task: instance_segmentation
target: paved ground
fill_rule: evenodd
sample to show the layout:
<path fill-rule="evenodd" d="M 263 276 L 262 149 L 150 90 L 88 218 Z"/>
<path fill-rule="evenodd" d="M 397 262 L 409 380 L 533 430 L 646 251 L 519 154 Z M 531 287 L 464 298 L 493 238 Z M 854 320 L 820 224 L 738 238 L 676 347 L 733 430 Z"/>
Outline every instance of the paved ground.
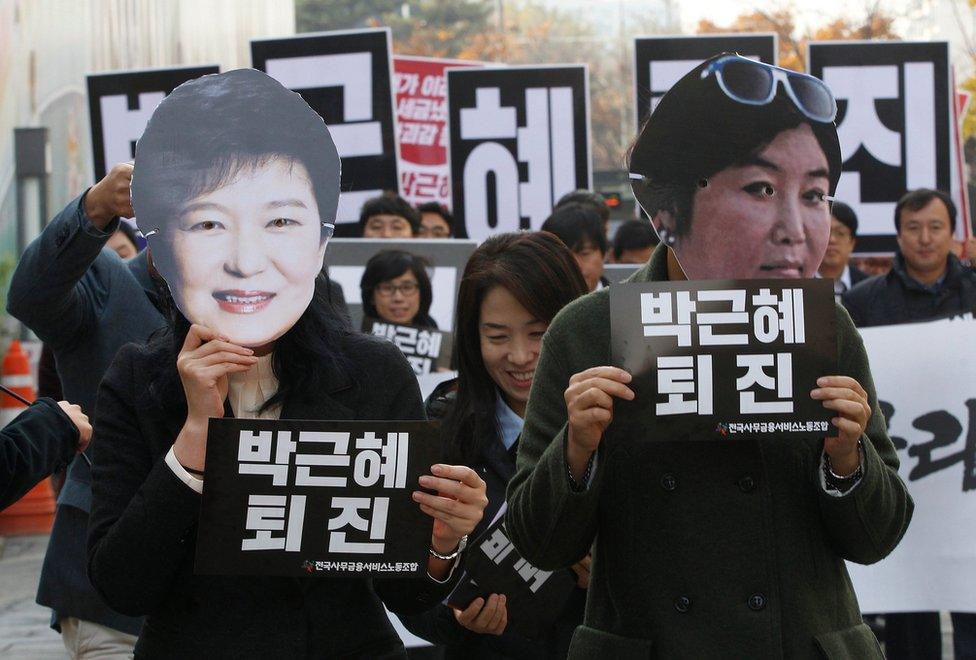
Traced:
<path fill-rule="evenodd" d="M 58 634 L 49 628 L 50 611 L 38 605 L 34 601 L 41 566 L 48 539 L 46 535 L 33 536 L 0 537 L 0 657 L 4 660 L 64 660 L 67 656 Z"/>
<path fill-rule="evenodd" d="M 34 600 L 41 567 L 48 540 L 47 535 L 0 537 L 0 660 L 65 660 L 67 656 L 59 636 L 49 626 L 49 610 L 36 604 Z M 950 620 L 944 612 L 943 617 L 943 660 L 953 660 Z"/>

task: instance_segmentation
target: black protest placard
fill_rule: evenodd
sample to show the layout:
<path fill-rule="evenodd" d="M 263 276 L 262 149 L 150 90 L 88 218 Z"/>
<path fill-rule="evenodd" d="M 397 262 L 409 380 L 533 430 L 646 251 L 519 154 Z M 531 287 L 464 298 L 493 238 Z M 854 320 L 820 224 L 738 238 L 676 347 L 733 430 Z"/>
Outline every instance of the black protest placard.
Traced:
<path fill-rule="evenodd" d="M 536 638 L 546 633 L 562 612 L 577 582 L 575 574 L 571 570 L 549 571 L 538 569 L 522 558 L 508 537 L 504 522 L 504 514 L 499 516 L 470 547 L 465 561 L 466 579 L 461 582 L 449 598 L 450 605 L 463 610 L 478 596 L 486 598 L 491 594 L 504 594 L 506 598 L 507 624 L 506 629 L 528 638 Z"/>
<path fill-rule="evenodd" d="M 482 241 L 494 234 L 525 229 L 538 230 L 560 197 L 576 189 L 591 188 L 589 132 L 588 75 L 586 65 L 520 66 L 490 69 L 447 69 L 450 134 L 449 155 L 455 219 L 455 235 Z"/>
<path fill-rule="evenodd" d="M 953 99 L 950 86 L 948 46 L 946 42 L 815 42 L 810 44 L 808 60 L 811 74 L 823 80 L 835 96 L 838 107 L 836 123 L 844 164 L 835 197 L 853 208 L 858 218 L 856 253 L 864 254 L 891 254 L 896 248 L 894 210 L 897 200 L 908 190 L 923 187 L 951 191 L 951 172 L 950 125 Z"/>
<path fill-rule="evenodd" d="M 408 360 L 416 375 L 425 375 L 438 370 L 446 370 L 450 368 L 451 354 L 453 343 L 452 333 L 424 327 L 395 324 L 375 319 L 367 319 L 366 325 L 368 334 L 381 337 L 395 344 Z"/>
<path fill-rule="evenodd" d="M 777 34 L 742 34 L 648 37 L 635 38 L 635 90 L 637 129 L 641 127 L 662 96 L 682 77 L 706 59 L 724 52 L 734 53 L 770 64 L 776 64 Z"/>
<path fill-rule="evenodd" d="M 201 76 L 219 72 L 218 66 L 200 66 L 93 74 L 87 76 L 87 84 L 95 180 L 99 180 L 117 163 L 131 161 L 135 155 L 135 147 L 156 107 L 171 91 L 183 83 Z"/>
<path fill-rule="evenodd" d="M 835 305 L 831 280 L 775 279 L 627 283 L 611 286 L 610 295 L 613 364 L 632 373 L 635 402 L 621 402 L 622 416 L 654 417 L 657 423 L 669 420 L 705 440 L 744 434 L 819 438 L 829 434 L 834 413 L 809 396 L 819 377 L 836 373 Z"/>
<path fill-rule="evenodd" d="M 438 428 L 432 422 L 339 422 L 238 419 L 210 419 L 202 506 L 199 527 L 195 569 L 198 574 L 365 577 L 414 577 L 425 574 L 433 520 L 420 511 L 410 494 L 418 488 L 418 480 L 439 458 Z"/>
<path fill-rule="evenodd" d="M 252 65 L 301 95 L 312 108 L 322 116 L 334 140 L 342 162 L 340 199 L 336 222 L 336 236 L 358 236 L 358 217 L 363 202 L 388 190 L 398 190 L 397 148 L 393 108 L 391 40 L 389 28 L 374 29 L 328 32 L 286 38 L 251 40 Z"/>

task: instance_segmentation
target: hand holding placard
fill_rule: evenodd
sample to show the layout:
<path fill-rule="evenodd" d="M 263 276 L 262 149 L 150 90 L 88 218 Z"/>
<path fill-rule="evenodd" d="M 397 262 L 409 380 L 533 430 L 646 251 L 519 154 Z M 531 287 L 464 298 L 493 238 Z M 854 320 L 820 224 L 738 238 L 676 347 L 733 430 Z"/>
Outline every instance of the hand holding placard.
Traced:
<path fill-rule="evenodd" d="M 85 197 L 84 210 L 87 217 L 100 230 L 104 229 L 114 217 L 122 217 L 131 218 L 135 215 L 131 205 L 130 187 L 132 178 L 133 168 L 133 162 L 126 162 L 115 165 L 106 176 L 89 189 Z"/>
<path fill-rule="evenodd" d="M 613 396 L 630 401 L 635 398 L 635 394 L 626 384 L 632 380 L 631 374 L 619 368 L 608 366 L 591 368 L 573 375 L 564 395 L 568 412 L 567 462 L 574 477 L 582 476 L 590 457 L 598 448 L 604 432 L 613 419 Z"/>
<path fill-rule="evenodd" d="M 817 380 L 818 388 L 811 391 L 811 398 L 823 401 L 823 407 L 837 412 L 839 416 L 832 419 L 831 424 L 839 430 L 837 437 L 825 437 L 824 450 L 830 458 L 832 469 L 841 476 L 850 475 L 856 470 L 860 462 L 858 447 L 858 441 L 864 433 L 872 411 L 865 390 L 855 379 L 844 376 L 825 376 Z"/>

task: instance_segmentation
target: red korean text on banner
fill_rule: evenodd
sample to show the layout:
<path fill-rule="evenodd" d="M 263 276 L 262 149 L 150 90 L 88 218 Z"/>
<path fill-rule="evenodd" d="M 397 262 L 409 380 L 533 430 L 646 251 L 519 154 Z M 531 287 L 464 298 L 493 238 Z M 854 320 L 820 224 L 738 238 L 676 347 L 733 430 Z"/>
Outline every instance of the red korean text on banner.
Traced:
<path fill-rule="evenodd" d="M 451 206 L 451 190 L 447 151 L 448 144 L 446 79 L 444 72 L 447 67 L 478 66 L 482 64 L 470 61 L 416 57 L 395 56 L 393 60 L 395 77 L 394 86 L 399 144 L 401 195 L 414 205 L 432 201 Z"/>

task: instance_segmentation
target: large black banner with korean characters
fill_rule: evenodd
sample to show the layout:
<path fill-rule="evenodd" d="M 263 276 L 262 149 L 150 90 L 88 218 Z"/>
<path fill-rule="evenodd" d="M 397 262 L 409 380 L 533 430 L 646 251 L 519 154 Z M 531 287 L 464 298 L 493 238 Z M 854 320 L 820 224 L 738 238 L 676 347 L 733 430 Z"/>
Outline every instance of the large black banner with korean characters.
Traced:
<path fill-rule="evenodd" d="M 560 197 L 576 189 L 592 188 L 589 140 L 588 74 L 586 65 L 518 66 L 489 69 L 447 69 L 450 134 L 449 158 L 456 224 L 455 235 L 482 241 L 493 234 L 525 229 L 538 230 Z"/>
<path fill-rule="evenodd" d="M 365 577 L 414 577 L 425 573 L 433 519 L 423 514 L 411 497 L 421 474 L 426 474 L 439 457 L 438 427 L 433 422 L 339 422 L 241 419 L 210 419 L 203 497 L 195 569 L 198 574 Z"/>
<path fill-rule="evenodd" d="M 835 196 L 855 209 L 859 221 L 856 251 L 863 254 L 889 254 L 896 249 L 894 217 L 895 203 L 907 190 L 925 187 L 951 192 L 950 118 L 952 109 L 947 42 L 815 42 L 810 44 L 808 61 L 811 74 L 823 80 L 833 92 L 838 104 L 837 127 L 843 158 L 843 172 Z"/>
<path fill-rule="evenodd" d="M 207 74 L 219 73 L 218 66 L 200 66 L 91 74 L 87 76 L 87 85 L 95 181 L 103 178 L 109 169 L 118 163 L 134 160 L 135 147 L 156 107 L 174 89 L 183 83 Z"/>
<path fill-rule="evenodd" d="M 763 34 L 738 34 L 652 37 L 639 37 L 635 39 L 635 90 L 637 129 L 641 127 L 662 96 L 682 77 L 709 57 L 725 52 L 734 53 L 770 64 L 776 64 L 777 40 L 775 33 Z"/>
<path fill-rule="evenodd" d="M 830 280 L 778 280 L 722 280 L 615 284 L 610 290 L 613 364 L 629 371 L 635 377 L 631 385 L 637 397 L 633 404 L 620 406 L 622 411 L 636 405 L 659 424 L 672 417 L 683 429 L 709 431 L 699 437 L 715 439 L 714 431 L 720 436 L 776 434 L 797 437 L 823 437 L 829 433 L 832 413 L 810 397 L 818 378 L 836 372 L 835 304 Z"/>
<path fill-rule="evenodd" d="M 570 569 L 546 571 L 533 566 L 518 553 L 508 536 L 502 510 L 490 525 L 469 548 L 465 562 L 466 576 L 447 600 L 454 608 L 465 609 L 477 596 L 487 599 L 490 594 L 505 594 L 508 623 L 506 629 L 530 638 L 537 638 L 548 631 L 562 612 L 577 582 L 576 576 Z"/>
<path fill-rule="evenodd" d="M 358 236 L 357 220 L 363 202 L 388 190 L 398 190 L 397 150 L 393 108 L 391 40 L 389 28 L 317 33 L 277 39 L 255 40 L 251 41 L 252 67 L 267 73 L 288 88 L 298 92 L 314 110 L 322 116 L 336 145 L 342 163 L 341 188 L 336 224 L 336 236 Z"/>

